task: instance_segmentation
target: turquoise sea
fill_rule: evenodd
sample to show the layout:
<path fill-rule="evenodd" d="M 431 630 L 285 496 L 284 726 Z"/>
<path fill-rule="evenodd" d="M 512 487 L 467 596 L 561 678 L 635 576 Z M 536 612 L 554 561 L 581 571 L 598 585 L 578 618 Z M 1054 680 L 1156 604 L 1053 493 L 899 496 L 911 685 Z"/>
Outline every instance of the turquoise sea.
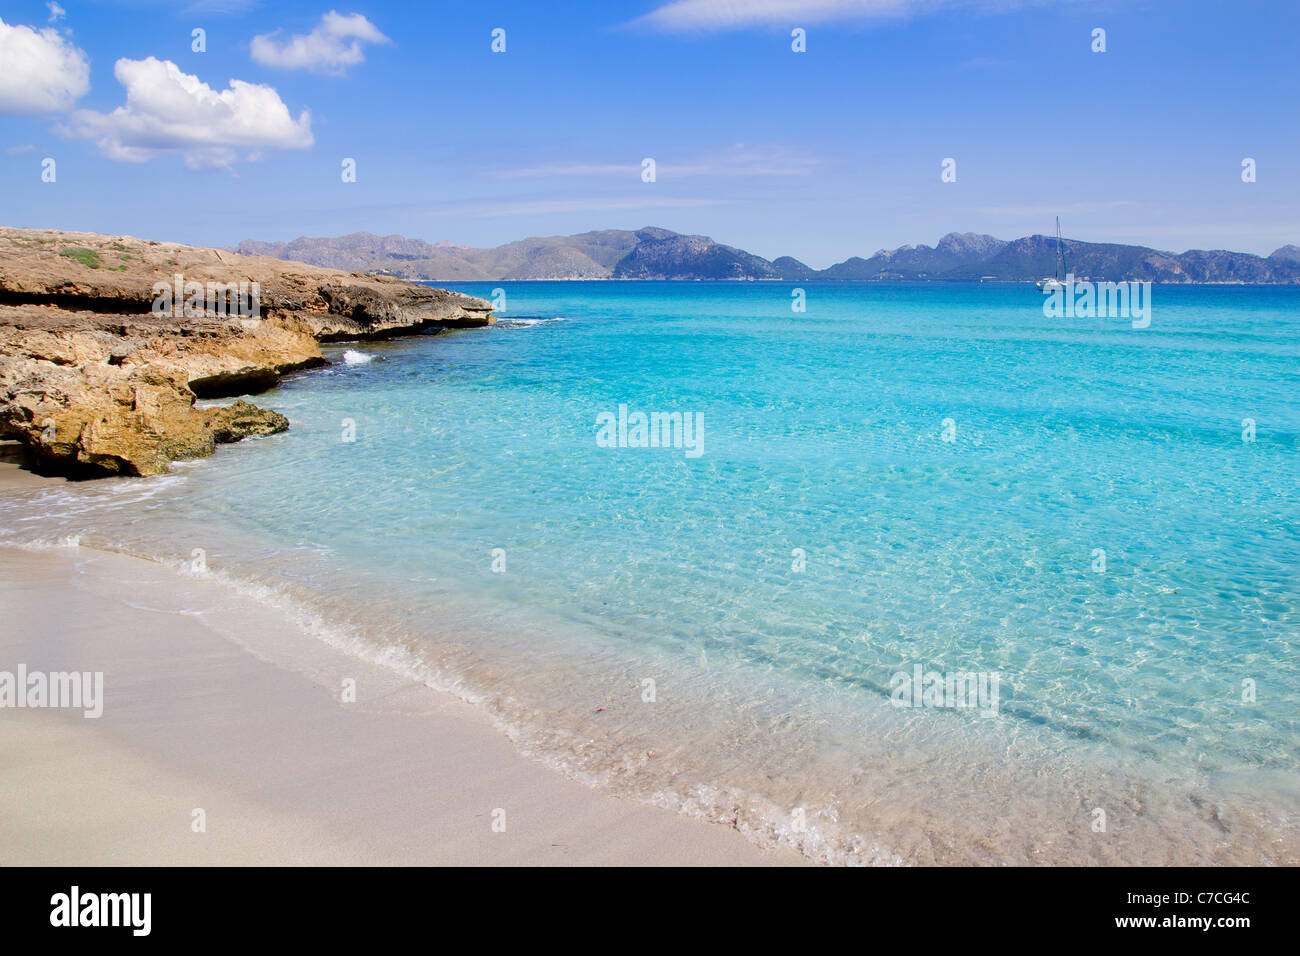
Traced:
<path fill-rule="evenodd" d="M 299 375 L 254 400 L 289 416 L 289 433 L 233 446 L 160 478 L 54 485 L 0 505 L 0 540 L 116 547 L 192 570 L 197 548 L 206 571 L 229 580 L 233 601 L 292 601 L 325 639 L 484 705 L 523 751 L 593 785 L 710 818 L 830 862 L 1296 862 L 1300 803 L 1300 288 L 1155 286 L 1148 329 L 1118 318 L 1047 319 L 1032 285 L 804 283 L 806 312 L 792 312 L 792 283 L 505 282 L 451 287 L 506 302 L 493 328 L 329 348 L 332 367 Z M 896 706 L 892 689 L 919 664 L 924 672 L 998 674 L 997 709 Z M 696 416 L 699 454 L 682 447 L 609 447 L 596 423 L 620 409 Z"/>

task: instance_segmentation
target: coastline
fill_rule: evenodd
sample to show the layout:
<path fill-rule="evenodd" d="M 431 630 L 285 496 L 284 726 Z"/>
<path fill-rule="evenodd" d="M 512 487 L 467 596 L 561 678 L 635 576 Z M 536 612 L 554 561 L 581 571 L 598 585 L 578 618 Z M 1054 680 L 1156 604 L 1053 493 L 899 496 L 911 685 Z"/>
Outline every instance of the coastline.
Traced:
<path fill-rule="evenodd" d="M 495 320 L 488 301 L 387 277 L 369 276 L 130 237 L 0 227 L 0 436 L 22 442 L 47 472 L 85 477 L 166 474 L 171 462 L 211 456 L 217 445 L 279 433 L 291 427 L 285 417 L 242 400 L 273 388 L 285 374 L 326 365 L 321 343 L 385 339 L 427 331 L 490 326 Z M 202 408 L 195 399 L 240 398 L 230 408 Z"/>
<path fill-rule="evenodd" d="M 271 609 L 232 601 L 218 582 L 184 579 L 143 559 L 80 548 L 27 552 L 4 546 L 0 551 L 0 605 L 9 619 L 41 622 L 8 635 L 5 658 L 41 670 L 103 670 L 106 702 L 102 719 L 85 719 L 79 711 L 0 709 L 0 754 L 11 769 L 0 789 L 0 863 L 7 865 L 265 864 L 640 865 L 800 865 L 808 862 L 792 850 L 760 848 L 733 830 L 598 792 L 527 759 L 472 705 L 336 651 L 334 664 L 357 680 L 358 703 L 344 704 L 316 680 L 244 649 L 208 624 L 274 635 L 277 642 L 311 641 L 322 653 L 330 652 L 287 617 Z M 0 464 L 0 493 L 43 480 L 6 461 Z M 193 810 L 205 810 L 206 833 L 192 832 Z M 506 832 L 493 832 L 493 811 L 505 809 Z"/>
<path fill-rule="evenodd" d="M 10 619 L 41 622 L 8 638 L 3 670 L 103 672 L 105 717 L 87 721 L 79 711 L 0 710 L 0 753 L 17 771 L 0 788 L 6 846 L 0 864 L 115 863 L 562 865 L 997 865 L 1128 865 L 1142 860 L 1181 865 L 1295 863 L 1293 831 L 1247 788 L 1227 791 L 1094 761 L 1061 763 L 1015 733 L 1003 740 L 902 727 L 884 703 L 828 779 L 855 780 L 853 806 L 810 802 L 807 839 L 782 833 L 772 809 L 813 800 L 814 779 L 796 769 L 778 738 L 766 739 L 734 767 L 726 753 L 683 751 L 702 742 L 663 731 L 646 737 L 624 721 L 617 747 L 586 738 L 606 719 L 568 712 L 539 725 L 527 705 L 536 682 L 523 676 L 484 699 L 454 673 L 430 681 L 399 646 L 380 654 L 338 639 L 337 622 L 295 603 L 263 599 L 257 577 L 195 574 L 172 560 L 137 556 L 129 545 L 83 545 L 76 535 L 0 543 L 0 609 Z M 1114 811 L 1115 838 L 1098 839 L 1071 819 L 1090 793 Z M 723 742 L 744 730 L 696 695 L 665 717 L 717 723 Z M 64 484 L 0 461 L 0 497 Z M 626 715 L 585 676 L 569 668 L 563 675 L 579 698 Z M 935 788 L 934 761 L 946 753 L 943 776 L 984 781 L 975 787 Z M 200 806 L 208 814 L 208 832 L 191 840 L 190 815 Z M 802 770 L 814 771 L 816 734 L 800 746 Z M 339 701 L 341 680 L 356 681 L 356 703 Z M 491 832 L 492 813 L 506 810 L 507 833 Z M 457 635 L 476 621 L 443 621 Z M 767 785 L 749 790 L 755 772 Z"/>
<path fill-rule="evenodd" d="M 1292 183 L 1296 147 L 1276 119 L 1296 73 L 1285 28 L 1300 7 L 1269 0 L 1251 18 L 1223 5 L 951 2 L 750 4 L 661 0 L 633 9 L 504 7 L 489 22 L 433 7 L 326 8 L 235 2 L 179 18 L 50 1 L 0 16 L 10 217 L 0 221 L 0 790 L 0 866 L 30 872 L 9 900 L 17 937 L 212 939 L 269 921 L 295 937 L 382 939 L 430 903 L 406 867 L 844 867 L 959 871 L 888 876 L 872 899 L 903 927 L 1009 921 L 1024 935 L 1118 938 L 1148 930 L 1244 941 L 1276 919 L 1278 868 L 1300 868 L 1300 204 Z M 1078 102 L 1136 128 L 1065 149 L 1035 122 Z M 311 920 L 334 877 L 365 867 L 359 919 Z M 862 122 L 845 123 L 847 89 L 866 91 Z"/>
<path fill-rule="evenodd" d="M 462 639 L 468 647 L 490 631 L 480 630 L 474 612 L 449 617 L 444 611 L 459 604 L 462 593 L 483 594 L 447 586 L 441 604 L 424 600 L 406 603 L 398 596 L 405 576 L 383 577 L 362 585 L 345 573 L 329 575 L 324 587 L 315 587 L 310 575 L 297 575 L 296 585 L 308 584 L 303 605 L 331 630 L 357 622 L 347 606 L 375 611 L 362 623 L 364 636 L 386 633 L 397 641 L 373 641 L 359 652 L 335 650 L 345 645 L 293 616 L 270 630 L 284 646 L 268 656 L 264 642 L 242 648 L 265 663 L 293 673 L 311 669 L 319 656 L 333 656 L 337 664 L 323 678 L 318 670 L 305 677 L 329 703 L 329 689 L 338 688 L 337 674 L 370 670 L 360 659 L 373 660 L 377 649 L 383 664 L 364 684 L 384 687 L 380 716 L 396 712 L 407 718 L 408 695 L 422 699 L 431 694 L 460 705 L 504 747 L 506 763 L 521 761 L 557 778 L 558 783 L 592 788 L 598 800 L 611 800 L 621 806 L 667 806 L 676 809 L 684 822 L 722 822 L 763 846 L 788 841 L 786 808 L 802 805 L 813 778 L 806 770 L 821 770 L 812 732 L 801 743 L 753 736 L 750 711 L 730 709 L 706 674 L 672 671 L 684 693 L 654 710 L 632 714 L 609 705 L 608 670 L 598 674 L 603 659 L 595 641 L 579 647 L 569 626 L 536 631 L 545 638 L 512 659 L 513 644 L 503 648 L 507 656 L 483 660 L 476 645 L 471 654 L 457 654 Z M 1106 759 L 1088 766 L 1051 759 L 1058 741 L 1022 738 L 1013 724 L 1003 745 L 981 733 L 977 751 L 950 734 L 925 730 L 917 740 L 884 705 L 861 715 L 872 719 L 839 725 L 854 735 L 837 753 L 852 763 L 829 767 L 825 781 L 852 781 L 857 793 L 841 805 L 836 790 L 818 790 L 836 796 L 817 809 L 817 822 L 829 821 L 828 839 L 803 850 L 813 861 L 914 863 L 1118 865 L 1155 859 L 1171 864 L 1295 862 L 1294 835 L 1274 830 L 1272 822 L 1287 817 L 1260 818 L 1265 803 L 1239 786 L 1226 802 L 1199 772 L 1166 786 L 1161 772 L 1133 774 Z M 229 471 L 252 479 L 249 489 L 238 496 L 246 508 L 253 504 L 249 494 L 259 481 L 258 469 L 241 460 L 260 456 L 252 446 L 224 450 L 229 459 L 179 467 L 175 475 L 142 482 L 127 477 L 83 486 L 139 490 L 120 501 L 120 512 L 129 523 L 112 525 L 122 536 L 62 514 L 59 493 L 37 503 L 30 516 L 55 517 L 59 529 L 24 541 L 75 556 L 79 566 L 108 554 L 132 563 L 132 567 L 162 569 L 167 581 L 149 586 L 148 608 L 175 621 L 192 622 L 192 614 L 183 607 L 162 607 L 187 581 L 180 567 L 196 542 L 218 558 L 213 587 L 240 588 L 232 603 L 248 601 L 257 605 L 286 581 L 277 568 L 255 561 L 262 545 L 247 527 L 233 533 L 219 512 L 203 508 L 169 515 L 165 525 L 155 525 L 148 500 L 168 497 L 168 487 Z M 346 364 L 336 363 L 305 378 L 295 377 L 275 399 L 298 427 L 293 434 L 268 438 L 275 447 L 300 446 L 300 454 L 330 458 L 335 422 L 353 411 L 350 404 L 318 404 L 330 392 L 317 393 L 306 385 L 335 377 L 335 393 L 364 394 Z M 298 852 L 300 844 L 332 848 L 335 855 L 319 861 L 353 862 L 358 859 L 407 862 L 406 856 L 372 857 L 370 849 L 336 843 L 342 833 L 367 832 L 365 823 L 326 821 L 323 832 L 312 814 L 296 812 L 317 802 L 313 792 L 297 792 L 282 804 L 289 816 L 276 822 L 266 808 L 218 787 L 210 788 L 243 819 L 257 822 L 246 832 L 273 833 L 281 829 L 315 833 L 275 852 Z M 111 778 L 111 771 L 96 761 L 102 752 L 129 769 L 128 777 L 149 777 L 151 789 L 194 789 L 194 772 L 146 753 L 142 765 L 136 752 L 109 738 L 75 749 L 49 728 L 58 725 L 46 721 L 39 745 L 64 750 L 98 777 Z M 1112 825 L 1117 838 L 1100 840 L 1091 835 L 1080 812 L 1101 803 L 1118 813 Z M 450 655 L 398 659 L 427 629 Z M 220 852 L 246 854 L 222 859 L 255 860 L 269 837 L 249 837 L 241 844 L 221 845 Z M 411 344 L 395 343 L 390 354 L 366 368 L 370 374 L 425 349 L 411 348 Z M 945 761 L 945 777 L 976 782 L 972 787 L 934 789 L 936 753 Z M 149 793 L 112 792 L 99 800 L 107 806 L 136 807 Z M 463 856 L 417 862 L 516 862 L 516 858 L 486 858 L 477 844 Z M 45 481 L 10 467 L 6 474 L 30 489 L 50 489 L 61 480 Z M 780 698 L 792 714 L 803 704 L 824 720 L 823 703 L 788 694 Z M 408 759 L 421 748 L 396 727 L 377 736 L 397 742 Z M 103 607 L 114 607 L 118 596 L 95 587 L 98 603 L 83 617 L 94 621 Z M 55 542 L 88 531 L 92 547 L 64 551 Z M 785 715 L 782 703 L 760 708 L 762 719 L 780 727 Z M 360 769 L 335 763 L 335 774 L 375 777 L 374 765 Z M 650 862 L 638 853 L 597 858 L 591 862 Z M 402 761 L 379 766 L 381 776 L 409 776 Z M 345 755 L 307 753 L 306 766 L 340 760 Z M 39 801 L 62 807 L 70 794 L 41 792 Z M 248 784 L 258 793 L 284 790 L 251 775 Z M 46 605 L 58 605 L 68 586 L 47 588 Z M 147 835 L 175 822 L 152 821 L 135 829 Z M 467 349 L 471 337 L 455 336 L 448 340 L 453 365 L 458 342 Z M 373 741 L 362 734 L 352 736 L 350 749 L 360 751 Z M 430 522 L 426 540 L 442 542 L 444 529 Z M 751 751 L 733 749 L 740 738 L 763 743 Z M 551 639 L 563 642 L 565 651 L 549 662 L 543 654 L 555 652 Z M 862 813 L 835 833 L 843 811 Z M 615 663 L 615 679 L 642 676 Z M 526 862 L 548 862 L 542 844 Z M 291 727 L 295 717 L 278 711 L 273 720 Z M 405 680 L 389 667 L 414 663 Z M 719 747 L 701 750 L 701 736 L 688 730 L 709 727 L 702 741 Z M 439 559 L 424 550 L 425 558 L 440 577 Z M 282 854 L 269 862 L 315 862 L 315 858 L 286 859 Z M 207 397 L 194 405 L 203 410 L 220 407 Z M 318 543 L 310 536 L 298 540 L 310 553 Z M 438 801 L 456 803 L 459 797 L 438 791 Z M 621 738 L 617 746 L 599 747 L 611 742 L 611 724 Z M 334 783 L 328 775 L 316 784 L 328 790 Z M 386 793 L 370 801 L 381 805 L 394 797 Z M 229 715 L 209 716 L 209 723 L 224 723 Z M 66 817 L 74 820 L 85 811 L 72 807 Z M 221 614 L 228 623 L 241 621 L 240 615 Z M 226 766 L 214 778 L 233 779 Z M 20 739 L 16 754 L 32 752 Z M 496 601 L 483 606 L 496 618 Z M 425 584 L 437 580 L 421 567 Z M 75 721 L 75 726 L 98 726 L 95 721 Z M 857 834 L 867 834 L 868 844 L 858 845 Z M 309 484 L 300 492 L 310 499 L 314 493 Z M 384 851 L 401 853 L 405 846 L 397 844 Z M 419 675 L 431 673 L 438 678 L 425 683 Z M 68 667 L 83 667 L 80 658 L 68 661 Z M 562 698 L 569 712 L 551 705 Z M 381 582 L 386 591 L 377 595 L 372 586 Z M 354 565 L 351 570 L 366 575 L 367 567 Z M 779 780 L 772 771 L 776 766 L 785 770 Z M 93 843 L 104 834 L 95 833 L 85 839 Z M 506 626 L 522 623 L 517 614 Z M 166 659 L 160 647 L 154 660 Z M 276 504 L 262 495 L 261 505 Z M 0 494 L 7 479 L 0 474 Z"/>

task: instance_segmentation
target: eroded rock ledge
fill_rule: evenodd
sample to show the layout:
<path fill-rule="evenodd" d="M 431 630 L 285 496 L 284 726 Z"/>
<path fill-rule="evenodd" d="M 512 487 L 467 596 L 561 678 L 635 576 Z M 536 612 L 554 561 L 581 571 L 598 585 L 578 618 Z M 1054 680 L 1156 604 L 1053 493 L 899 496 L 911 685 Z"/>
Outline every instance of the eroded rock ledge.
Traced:
<path fill-rule="evenodd" d="M 252 394 L 272 388 L 285 373 L 326 364 L 319 347 L 321 341 L 385 338 L 436 329 L 485 326 L 494 321 L 487 301 L 384 276 L 370 276 L 206 248 L 98 234 L 0 228 L 0 437 L 19 439 L 49 471 L 82 476 L 160 474 L 175 460 L 210 455 L 216 444 L 286 430 L 285 416 L 242 401 L 225 408 L 196 408 L 196 398 Z M 205 297 L 201 313 L 177 296 L 177 316 L 155 314 L 156 283 L 176 284 L 258 285 L 257 316 L 211 310 Z"/>

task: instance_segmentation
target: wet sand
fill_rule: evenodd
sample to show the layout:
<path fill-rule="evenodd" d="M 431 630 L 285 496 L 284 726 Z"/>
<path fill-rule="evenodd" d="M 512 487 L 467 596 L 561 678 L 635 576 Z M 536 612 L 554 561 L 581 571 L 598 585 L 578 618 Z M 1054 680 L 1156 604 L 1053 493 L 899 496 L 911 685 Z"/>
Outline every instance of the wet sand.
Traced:
<path fill-rule="evenodd" d="M 518 754 L 508 739 L 473 706 L 323 646 L 282 612 L 234 599 L 218 582 L 187 578 L 143 560 L 76 547 L 35 550 L 0 547 L 0 670 L 104 672 L 104 716 L 87 720 L 78 709 L 0 709 L 0 864 L 75 865 L 142 864 L 795 865 L 807 862 L 792 850 L 764 850 L 730 829 L 596 792 Z M 0 462 L 0 491 L 46 480 Z M 330 670 L 355 680 L 356 702 L 344 701 L 343 685 L 327 687 L 320 675 Z M 315 664 L 310 674 L 294 668 L 295 649 L 311 647 Z M 256 654 L 231 637 L 241 633 L 259 635 Z"/>

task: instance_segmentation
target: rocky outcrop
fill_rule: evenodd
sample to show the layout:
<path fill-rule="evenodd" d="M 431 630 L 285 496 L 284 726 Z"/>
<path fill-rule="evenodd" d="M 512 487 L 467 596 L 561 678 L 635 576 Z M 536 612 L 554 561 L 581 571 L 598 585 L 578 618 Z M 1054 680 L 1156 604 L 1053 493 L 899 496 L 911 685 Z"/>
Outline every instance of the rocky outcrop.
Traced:
<path fill-rule="evenodd" d="M 265 323 L 249 330 L 214 321 L 195 321 L 178 335 L 171 320 L 65 311 L 52 307 L 20 306 L 0 309 L 0 432 L 23 442 L 45 469 L 79 476 L 156 474 L 166 471 L 169 461 L 210 455 L 215 445 L 255 434 L 269 434 L 289 427 L 283 416 L 240 401 L 230 408 L 196 408 L 197 395 L 241 393 L 272 386 L 285 371 L 325 363 L 314 338 Z"/>
<path fill-rule="evenodd" d="M 348 339 L 383 338 L 435 329 L 484 326 L 493 321 L 487 301 L 385 277 L 366 276 L 212 249 L 94 234 L 0 229 L 0 437 L 20 440 L 47 470 L 82 476 L 159 474 L 173 461 L 211 454 L 216 444 L 283 431 L 290 425 L 282 415 L 239 400 L 229 407 L 203 408 L 195 400 L 257 393 L 273 387 L 285 373 L 325 364 L 318 342 Z"/>
<path fill-rule="evenodd" d="M 0 304 L 46 304 L 101 313 L 149 314 L 160 296 L 159 283 L 173 290 L 168 305 L 185 305 L 187 282 L 226 288 L 226 293 L 236 293 L 241 283 L 257 283 L 259 318 L 299 328 L 321 341 L 409 334 L 432 328 L 480 327 L 492 323 L 490 304 L 484 300 L 391 277 L 351 273 L 259 256 L 246 256 L 217 249 L 94 234 L 4 228 L 0 230 Z"/>

